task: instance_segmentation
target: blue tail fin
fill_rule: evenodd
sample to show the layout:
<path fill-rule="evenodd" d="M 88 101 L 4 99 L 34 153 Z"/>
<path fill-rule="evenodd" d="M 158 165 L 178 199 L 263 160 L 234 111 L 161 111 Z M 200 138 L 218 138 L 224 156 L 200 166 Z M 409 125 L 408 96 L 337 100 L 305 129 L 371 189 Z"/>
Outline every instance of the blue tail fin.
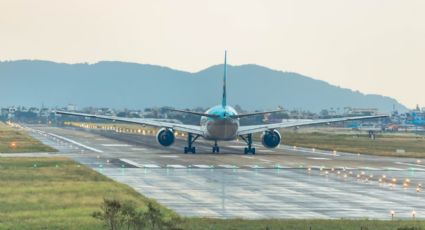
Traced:
<path fill-rule="evenodd" d="M 225 108 L 227 104 L 226 95 L 226 83 L 227 67 L 227 51 L 225 51 L 224 68 L 223 86 L 223 88 L 222 103 L 222 107 Z"/>

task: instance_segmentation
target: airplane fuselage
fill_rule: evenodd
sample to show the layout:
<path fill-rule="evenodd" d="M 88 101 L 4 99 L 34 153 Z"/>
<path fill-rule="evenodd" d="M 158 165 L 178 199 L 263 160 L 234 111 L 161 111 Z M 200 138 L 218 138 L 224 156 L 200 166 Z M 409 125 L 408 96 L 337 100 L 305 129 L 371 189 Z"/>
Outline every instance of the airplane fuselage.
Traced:
<path fill-rule="evenodd" d="M 202 129 L 204 133 L 204 138 L 210 140 L 232 140 L 236 139 L 239 126 L 239 118 L 232 118 L 233 115 L 237 115 L 236 110 L 230 106 L 224 106 L 219 105 L 211 108 L 206 111 L 206 114 L 215 115 L 219 116 L 216 118 L 202 116 L 200 123 Z"/>

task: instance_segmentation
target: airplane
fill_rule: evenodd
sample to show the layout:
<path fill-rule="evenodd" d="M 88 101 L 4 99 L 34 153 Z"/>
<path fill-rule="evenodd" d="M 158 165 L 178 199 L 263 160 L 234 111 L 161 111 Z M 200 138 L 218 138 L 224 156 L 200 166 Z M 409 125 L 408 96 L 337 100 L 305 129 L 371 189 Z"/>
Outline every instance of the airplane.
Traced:
<path fill-rule="evenodd" d="M 196 149 L 193 145 L 199 137 L 203 137 L 204 139 L 214 141 L 214 145 L 212 148 L 212 153 L 219 153 L 220 149 L 217 143 L 219 141 L 232 141 L 239 137 L 248 145 L 244 149 L 244 154 L 255 154 L 257 150 L 253 147 L 252 135 L 255 133 L 262 133 L 261 140 L 264 147 L 269 148 L 276 148 L 280 143 L 282 138 L 278 129 L 311 125 L 324 124 L 347 121 L 383 118 L 389 117 L 386 115 L 347 117 L 328 119 L 290 121 L 278 123 L 257 125 L 241 126 L 239 120 L 243 117 L 267 114 L 281 111 L 281 110 L 240 114 L 237 113 L 235 109 L 227 104 L 226 89 L 227 67 L 227 52 L 225 52 L 222 97 L 221 104 L 213 107 L 209 109 L 204 113 L 174 109 L 170 109 L 171 111 L 185 113 L 195 115 L 200 117 L 200 125 L 193 125 L 181 124 L 142 118 L 129 118 L 91 114 L 62 111 L 56 111 L 56 114 L 77 116 L 115 121 L 151 126 L 160 128 L 156 135 L 156 139 L 159 144 L 166 147 L 170 146 L 174 143 L 175 139 L 174 131 L 187 132 L 187 146 L 184 147 L 184 153 L 196 153 Z"/>

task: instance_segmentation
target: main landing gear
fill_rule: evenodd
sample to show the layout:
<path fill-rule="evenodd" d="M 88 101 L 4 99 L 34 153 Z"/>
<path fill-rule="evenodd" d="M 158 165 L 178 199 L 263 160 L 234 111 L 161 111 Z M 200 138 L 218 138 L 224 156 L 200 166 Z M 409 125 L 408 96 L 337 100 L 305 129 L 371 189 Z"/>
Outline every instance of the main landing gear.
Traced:
<path fill-rule="evenodd" d="M 187 138 L 187 145 L 188 146 L 184 147 L 184 154 L 191 153 L 195 154 L 196 152 L 196 150 L 194 146 L 192 146 L 195 141 L 201 136 L 199 135 L 195 135 L 191 133 L 188 133 Z M 217 143 L 217 141 L 216 139 L 213 147 L 212 150 L 213 153 L 219 153 L 220 151 L 220 149 Z"/>
<path fill-rule="evenodd" d="M 196 153 L 196 149 L 192 145 L 200 136 L 201 135 L 196 135 L 194 138 L 193 135 L 194 134 L 188 133 L 187 144 L 189 146 L 184 147 L 184 152 L 185 154 L 190 153 L 196 154 L 194 153 Z"/>
<path fill-rule="evenodd" d="M 212 152 L 215 153 L 219 153 L 220 151 L 220 149 L 218 145 L 217 144 L 217 140 L 215 140 L 214 146 L 212 148 Z"/>
<path fill-rule="evenodd" d="M 246 154 L 253 153 L 251 154 L 255 155 L 255 148 L 252 147 L 252 134 L 248 134 L 244 136 L 243 135 L 239 136 L 246 142 L 247 146 L 244 150 L 245 155 Z"/>

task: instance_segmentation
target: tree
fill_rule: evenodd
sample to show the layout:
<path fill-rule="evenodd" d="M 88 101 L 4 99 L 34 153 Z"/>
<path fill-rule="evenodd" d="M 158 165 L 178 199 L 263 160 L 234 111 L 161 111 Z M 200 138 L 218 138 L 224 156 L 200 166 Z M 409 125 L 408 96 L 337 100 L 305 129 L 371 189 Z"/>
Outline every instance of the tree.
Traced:
<path fill-rule="evenodd" d="M 141 229 L 144 224 L 144 215 L 139 216 L 139 213 L 137 212 L 135 207 L 133 203 L 127 202 L 122 205 L 120 212 L 120 223 L 122 227 L 128 230 L 133 229 Z M 135 227 L 140 226 L 140 228 Z"/>
<path fill-rule="evenodd" d="M 107 227 L 111 230 L 125 229 L 128 230 L 140 230 L 145 228 L 154 230 L 157 229 L 177 229 L 176 227 L 180 222 L 179 216 L 173 217 L 169 221 L 165 221 L 162 213 L 159 207 L 152 202 L 147 203 L 147 211 L 140 210 L 138 211 L 133 203 L 129 201 L 122 203 L 120 201 L 113 199 L 105 199 L 101 206 L 101 211 L 92 213 L 92 216 L 104 222 Z"/>
<path fill-rule="evenodd" d="M 93 217 L 101 220 L 105 222 L 109 229 L 113 230 L 117 230 L 119 226 L 120 220 L 119 222 L 121 208 L 121 204 L 118 200 L 112 199 L 107 199 L 105 198 L 103 203 L 101 207 L 102 212 L 94 212 L 92 215 Z"/>
<path fill-rule="evenodd" d="M 329 111 L 325 109 L 324 109 L 320 111 L 320 116 L 323 118 L 328 118 L 329 116 Z"/>
<path fill-rule="evenodd" d="M 148 210 L 146 214 L 146 218 L 150 225 L 152 229 L 162 229 L 164 222 L 162 218 L 162 215 L 159 208 L 155 206 L 154 206 L 152 202 L 149 202 L 148 205 Z"/>

